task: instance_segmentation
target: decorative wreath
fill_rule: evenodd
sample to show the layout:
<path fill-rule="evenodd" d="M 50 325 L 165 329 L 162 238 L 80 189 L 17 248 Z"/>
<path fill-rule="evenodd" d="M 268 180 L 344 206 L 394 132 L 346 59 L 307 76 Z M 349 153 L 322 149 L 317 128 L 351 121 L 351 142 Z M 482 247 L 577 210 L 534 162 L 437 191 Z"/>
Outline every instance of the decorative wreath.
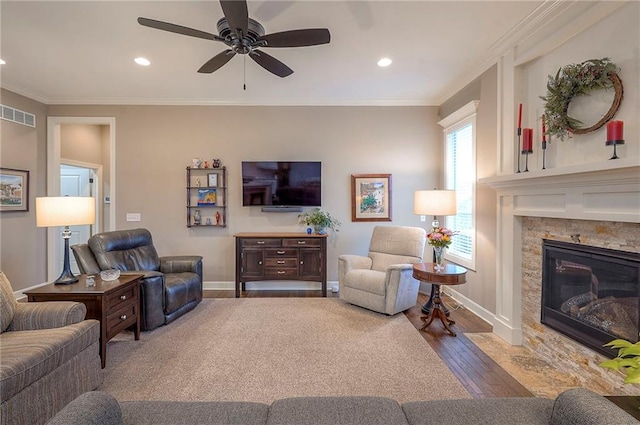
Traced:
<path fill-rule="evenodd" d="M 548 75 L 547 95 L 540 98 L 545 102 L 544 106 L 546 125 L 546 135 L 555 136 L 562 140 L 566 137 L 575 134 L 585 134 L 597 130 L 613 117 L 619 108 L 623 95 L 623 88 L 622 83 L 617 73 L 618 69 L 615 64 L 608 58 L 588 60 L 579 64 L 570 64 L 559 69 L 555 76 Z M 567 112 L 569 105 L 574 97 L 580 95 L 587 95 L 594 90 L 611 88 L 615 89 L 615 96 L 609 111 L 595 124 L 586 128 L 582 128 L 583 122 L 569 116 Z"/>

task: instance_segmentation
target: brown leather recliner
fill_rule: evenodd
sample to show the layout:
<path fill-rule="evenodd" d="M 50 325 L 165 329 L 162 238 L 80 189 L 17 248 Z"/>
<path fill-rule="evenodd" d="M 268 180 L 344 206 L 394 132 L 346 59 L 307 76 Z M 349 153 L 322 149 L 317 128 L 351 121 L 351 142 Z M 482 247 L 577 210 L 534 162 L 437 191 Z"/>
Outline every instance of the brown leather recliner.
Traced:
<path fill-rule="evenodd" d="M 146 229 L 133 229 L 100 233 L 90 237 L 87 244 L 78 244 L 71 247 L 81 273 L 96 274 L 103 270 L 116 269 L 127 272 L 139 272 L 144 274 L 141 284 L 141 330 L 151 330 L 169 323 L 191 310 L 201 301 L 203 296 L 202 283 L 202 256 L 170 256 L 160 257 L 155 249 L 150 232 Z"/>

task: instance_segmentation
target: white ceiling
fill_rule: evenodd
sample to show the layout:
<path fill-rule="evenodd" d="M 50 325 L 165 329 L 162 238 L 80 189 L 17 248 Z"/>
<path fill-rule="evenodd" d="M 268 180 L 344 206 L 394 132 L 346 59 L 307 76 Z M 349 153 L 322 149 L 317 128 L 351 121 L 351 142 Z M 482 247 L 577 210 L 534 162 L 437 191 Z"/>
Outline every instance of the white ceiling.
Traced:
<path fill-rule="evenodd" d="M 136 20 L 140 16 L 173 23 L 217 34 L 216 23 L 223 14 L 218 1 L 0 1 L 1 58 L 8 62 L 0 68 L 1 86 L 47 104 L 168 104 L 305 105 L 438 105 L 493 63 L 506 36 L 521 26 L 544 1 L 286 1 L 249 1 L 249 16 L 259 21 L 268 33 L 304 28 L 325 27 L 331 31 L 331 44 L 313 47 L 269 49 L 265 51 L 291 67 L 295 74 L 285 78 L 274 76 L 245 56 L 238 55 L 214 74 L 198 74 L 196 69 L 227 46 L 221 43 L 160 31 L 139 25 Z M 149 67 L 140 67 L 132 61 L 137 56 L 147 57 L 153 64 Z M 379 68 L 375 62 L 384 55 L 394 62 L 389 68 Z M 243 91 L 243 75 L 245 71 L 247 88 Z"/>

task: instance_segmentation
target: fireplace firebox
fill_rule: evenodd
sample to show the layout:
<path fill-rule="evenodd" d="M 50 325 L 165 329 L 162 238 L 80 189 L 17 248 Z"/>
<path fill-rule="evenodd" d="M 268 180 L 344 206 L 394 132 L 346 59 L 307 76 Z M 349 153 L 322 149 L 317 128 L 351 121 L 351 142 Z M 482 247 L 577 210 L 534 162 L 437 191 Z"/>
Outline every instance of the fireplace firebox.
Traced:
<path fill-rule="evenodd" d="M 543 239 L 542 297 L 541 322 L 582 344 L 608 357 L 615 357 L 616 352 L 602 345 L 619 337 L 636 343 L 639 338 L 640 324 L 639 320 L 640 302 L 640 253 L 635 253 Z"/>

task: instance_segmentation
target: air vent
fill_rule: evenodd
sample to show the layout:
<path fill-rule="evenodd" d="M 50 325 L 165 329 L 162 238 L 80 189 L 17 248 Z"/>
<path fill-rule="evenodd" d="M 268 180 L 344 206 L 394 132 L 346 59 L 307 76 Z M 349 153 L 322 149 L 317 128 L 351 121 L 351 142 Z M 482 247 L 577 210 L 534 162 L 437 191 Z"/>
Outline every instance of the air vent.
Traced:
<path fill-rule="evenodd" d="M 0 105 L 1 110 L 2 114 L 1 117 L 2 119 L 20 124 L 35 128 L 35 115 L 4 105 Z"/>

